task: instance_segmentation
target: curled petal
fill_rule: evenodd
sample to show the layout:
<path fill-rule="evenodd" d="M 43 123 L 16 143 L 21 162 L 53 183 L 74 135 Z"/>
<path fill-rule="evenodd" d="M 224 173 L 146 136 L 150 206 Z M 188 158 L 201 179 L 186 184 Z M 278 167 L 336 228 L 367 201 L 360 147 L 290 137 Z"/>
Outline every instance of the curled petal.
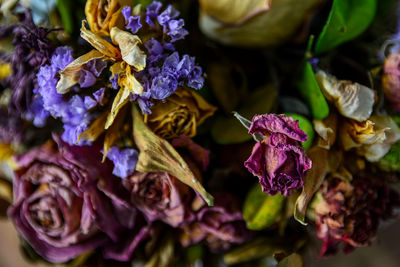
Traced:
<path fill-rule="evenodd" d="M 365 86 L 348 81 L 339 80 L 335 77 L 319 70 L 316 75 L 317 80 L 322 91 L 327 100 L 334 104 L 338 110 L 343 116 L 359 121 L 363 121 L 368 119 L 372 112 L 375 99 L 375 94 L 373 90 Z"/>
<path fill-rule="evenodd" d="M 125 62 L 134 67 L 136 71 L 142 71 L 146 66 L 146 54 L 141 50 L 139 46 L 142 42 L 138 36 L 122 30 L 116 27 L 111 29 L 111 37 L 113 41 L 118 44 L 122 54 L 122 58 Z"/>
<path fill-rule="evenodd" d="M 257 134 L 268 135 L 271 133 L 281 133 L 293 139 L 304 143 L 307 139 L 306 133 L 301 130 L 298 124 L 298 121 L 294 121 L 293 118 L 284 115 L 268 114 L 264 114 L 262 115 L 255 115 L 252 120 L 252 123 L 249 130 L 249 134 Z"/>

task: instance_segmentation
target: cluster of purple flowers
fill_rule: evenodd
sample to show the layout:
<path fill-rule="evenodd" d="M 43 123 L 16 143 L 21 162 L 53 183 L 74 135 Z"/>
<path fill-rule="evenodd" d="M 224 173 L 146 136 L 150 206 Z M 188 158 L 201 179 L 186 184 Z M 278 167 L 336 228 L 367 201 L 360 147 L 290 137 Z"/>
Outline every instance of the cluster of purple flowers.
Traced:
<path fill-rule="evenodd" d="M 87 129 L 94 117 L 94 113 L 88 112 L 98 104 L 101 104 L 104 88 L 100 89 L 91 96 L 82 96 L 78 94 L 74 94 L 68 99 L 63 95 L 58 93 L 56 87 L 58 80 L 57 74 L 73 61 L 72 53 L 72 49 L 67 47 L 58 47 L 52 56 L 49 65 L 42 66 L 37 74 L 38 86 L 34 91 L 35 97 L 28 113 L 28 118 L 31 118 L 36 126 L 41 127 L 45 124 L 48 117 L 51 116 L 62 119 L 64 130 L 62 137 L 64 141 L 73 144 L 77 143 L 79 134 Z M 83 69 L 79 82 L 79 86 L 74 86 L 74 92 L 79 92 L 80 88 L 88 87 L 93 85 L 105 66 L 101 61 L 95 60 L 87 63 L 87 69 Z M 79 143 L 84 145 L 84 142 Z"/>
<path fill-rule="evenodd" d="M 180 86 L 185 85 L 197 90 L 203 87 L 204 80 L 201 67 L 195 65 L 195 58 L 187 55 L 180 57 L 179 53 L 175 50 L 173 43 L 185 37 L 189 33 L 183 28 L 184 24 L 183 19 L 175 19 L 179 16 L 179 12 L 170 5 L 165 10 L 161 12 L 162 3 L 155 1 L 147 7 L 144 25 L 141 22 L 141 16 L 132 16 L 130 7 L 128 6 L 123 9 L 123 13 L 126 23 L 126 28 L 135 34 L 140 34 L 139 30 L 146 27 L 155 32 L 160 26 L 163 30 L 161 41 L 154 38 L 152 38 L 144 43 L 147 50 L 146 68 L 135 75 L 143 84 L 144 91 L 141 96 L 134 96 L 133 99 L 137 100 L 143 113 L 151 114 L 150 108 L 152 104 L 150 99 L 163 100 L 169 96 Z"/>

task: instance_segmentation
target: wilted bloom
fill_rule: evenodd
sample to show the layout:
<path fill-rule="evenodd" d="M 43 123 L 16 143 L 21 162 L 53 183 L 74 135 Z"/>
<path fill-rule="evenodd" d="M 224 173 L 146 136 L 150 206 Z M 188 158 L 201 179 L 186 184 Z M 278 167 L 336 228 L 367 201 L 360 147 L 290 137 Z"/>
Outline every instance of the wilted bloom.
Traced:
<path fill-rule="evenodd" d="M 370 88 L 354 82 L 343 80 L 339 80 L 333 76 L 320 70 L 316 74 L 316 78 L 323 94 L 328 101 L 335 105 L 341 115 L 348 118 L 359 121 L 366 121 L 371 115 L 373 110 L 373 106 L 375 102 L 375 92 Z"/>
<path fill-rule="evenodd" d="M 189 209 L 189 203 L 195 194 L 192 189 L 167 172 L 156 172 L 142 173 L 136 172 L 121 182 L 130 193 L 130 199 L 134 206 L 138 208 L 150 222 L 160 220 L 174 227 L 176 227 L 186 222 L 191 217 L 191 213 Z M 200 170 L 205 168 L 208 163 L 208 156 L 209 152 L 200 146 L 196 144 L 185 135 L 172 141 L 176 148 L 180 152 L 197 179 L 201 179 L 200 174 Z"/>
<path fill-rule="evenodd" d="M 228 250 L 232 245 L 239 245 L 246 241 L 250 236 L 250 231 L 246 229 L 246 224 L 239 209 L 238 209 L 234 200 L 229 194 L 223 193 L 215 194 L 215 205 L 211 207 L 209 206 L 203 206 L 196 214 L 196 219 L 191 223 L 184 226 L 181 233 L 180 240 L 184 247 L 204 241 L 205 241 L 212 251 L 217 252 Z"/>
<path fill-rule="evenodd" d="M 163 102 L 159 102 L 152 107 L 152 113 L 144 116 L 146 122 L 153 131 L 161 137 L 167 139 L 176 138 L 181 135 L 185 135 L 189 137 L 194 137 L 196 134 L 197 126 L 202 123 L 205 119 L 213 114 L 216 108 L 207 103 L 203 98 L 191 90 L 184 88 L 180 88 Z"/>
<path fill-rule="evenodd" d="M 200 6 L 199 25 L 204 34 L 213 39 L 225 44 L 237 46 L 261 46 L 276 45 L 287 41 L 297 33 L 301 27 L 307 25 L 315 10 L 322 1 L 320 0 L 311 0 L 303 1 L 301 4 L 293 0 L 286 1 L 272 0 L 199 0 Z"/>
<path fill-rule="evenodd" d="M 91 29 L 94 33 L 99 34 L 103 36 L 109 36 L 110 32 L 113 27 L 118 27 L 123 29 L 124 25 L 124 19 L 122 13 L 122 8 L 126 5 L 132 4 L 132 1 L 126 0 L 87 0 L 85 8 L 85 12 L 88 23 Z"/>
<path fill-rule="evenodd" d="M 396 111 L 400 111 L 400 52 L 396 52 L 389 55 L 386 59 L 384 65 L 382 81 L 383 89 L 385 95 L 388 101 L 392 104 L 392 108 L 396 110 Z"/>
<path fill-rule="evenodd" d="M 366 246 L 370 245 L 377 232 L 380 221 L 390 218 L 393 214 L 393 209 L 400 205 L 399 196 L 396 192 L 388 187 L 383 180 L 369 177 L 363 174 L 359 174 L 350 182 L 334 177 L 325 180 L 320 189 L 321 198 L 317 198 L 317 202 L 315 209 L 317 216 L 316 224 L 318 237 L 324 241 L 321 251 L 321 256 L 336 253 L 342 243 L 344 243 L 343 251 L 349 253 L 356 247 Z"/>
<path fill-rule="evenodd" d="M 127 238 L 126 232 L 136 232 L 135 228 L 137 216 L 136 210 L 130 207 L 126 207 L 111 199 L 97 186 L 100 185 L 104 188 L 118 188 L 120 179 L 112 176 L 110 163 L 101 163 L 101 155 L 96 146 L 71 147 L 57 139 L 58 147 L 53 143 L 48 143 L 41 147 L 32 150 L 18 159 L 19 168 L 16 170 L 14 184 L 14 202 L 8 212 L 18 231 L 28 242 L 39 255 L 52 262 L 65 262 L 84 252 L 103 246 L 106 253 L 116 243 L 120 242 L 127 246 L 131 244 Z M 120 252 L 124 254 L 124 250 L 120 244 Z"/>
<path fill-rule="evenodd" d="M 288 197 L 294 190 L 303 186 L 303 178 L 307 170 L 311 168 L 311 161 L 307 156 L 300 143 L 307 141 L 307 135 L 298 127 L 298 121 L 295 122 L 292 118 L 283 115 L 267 114 L 254 116 L 249 131 L 250 134 L 259 134 L 265 136 L 265 139 L 257 143 L 253 148 L 252 154 L 244 164 L 249 171 L 259 178 L 263 191 L 271 195 L 278 193 Z"/>
<path fill-rule="evenodd" d="M 368 161 L 375 162 L 384 156 L 390 149 L 391 145 L 400 139 L 400 132 L 398 127 L 391 117 L 374 115 L 368 120 L 360 122 L 353 120 L 344 120 L 339 128 L 340 140 L 344 149 L 349 150 L 355 148 L 358 153 L 359 154 L 366 157 Z"/>
<path fill-rule="evenodd" d="M 11 65 L 11 75 L 7 76 L 4 81 L 4 85 L 12 90 L 12 95 L 9 103 L 9 108 L 10 112 L 20 114 L 25 112 L 32 102 L 33 90 L 37 84 L 36 79 L 36 74 L 40 67 L 48 63 L 52 52 L 53 48 L 47 36 L 52 30 L 38 27 L 34 24 L 30 11 L 27 10 L 19 16 L 20 23 L 0 27 L 0 38 L 13 37 L 13 42 L 14 50 L 10 54 L 0 54 L 2 61 L 9 61 Z"/>

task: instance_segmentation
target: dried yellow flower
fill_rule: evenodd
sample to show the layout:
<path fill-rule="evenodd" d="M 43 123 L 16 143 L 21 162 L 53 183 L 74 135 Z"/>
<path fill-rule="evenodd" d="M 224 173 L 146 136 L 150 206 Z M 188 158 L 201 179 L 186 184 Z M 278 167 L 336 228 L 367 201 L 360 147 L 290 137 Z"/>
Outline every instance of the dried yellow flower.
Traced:
<path fill-rule="evenodd" d="M 145 121 L 154 132 L 161 137 L 166 139 L 170 139 L 178 137 L 181 135 L 185 135 L 189 137 L 192 137 L 196 135 L 196 127 L 203 122 L 206 118 L 210 116 L 215 112 L 216 108 L 208 103 L 200 96 L 191 90 L 184 88 L 179 88 L 176 92 L 166 99 L 166 102 L 158 102 L 152 109 L 152 114 L 145 115 Z"/>
<path fill-rule="evenodd" d="M 85 8 L 85 12 L 88 23 L 92 31 L 96 34 L 107 37 L 110 36 L 110 32 L 113 27 L 118 27 L 123 29 L 124 25 L 124 18 L 122 14 L 122 7 L 133 3 L 129 0 L 87 0 Z"/>

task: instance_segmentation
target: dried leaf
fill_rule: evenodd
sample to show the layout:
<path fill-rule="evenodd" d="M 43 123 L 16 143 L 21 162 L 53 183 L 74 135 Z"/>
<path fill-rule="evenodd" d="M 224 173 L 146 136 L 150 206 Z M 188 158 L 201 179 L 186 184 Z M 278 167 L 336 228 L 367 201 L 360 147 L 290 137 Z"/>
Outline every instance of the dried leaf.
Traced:
<path fill-rule="evenodd" d="M 92 123 L 88 129 L 83 132 L 78 136 L 78 140 L 77 143 L 81 140 L 89 141 L 92 142 L 96 140 L 104 131 L 104 126 L 106 122 L 106 119 L 108 115 L 108 111 L 107 111 L 105 112 L 104 112 L 93 122 Z"/>
<path fill-rule="evenodd" d="M 139 46 L 142 43 L 139 37 L 130 33 L 126 31 L 121 30 L 114 26 L 111 30 L 111 37 L 113 42 L 119 45 L 120 51 L 121 49 L 122 58 L 124 61 L 135 68 L 135 71 L 140 71 L 144 69 L 146 65 L 146 55 Z"/>
<path fill-rule="evenodd" d="M 200 8 L 199 25 L 204 34 L 213 39 L 225 44 L 250 47 L 261 46 L 276 45 L 286 41 L 302 30 L 298 30 L 309 21 L 314 11 L 324 0 L 304 0 L 300 2 L 296 0 L 272 0 L 269 8 L 269 1 L 265 0 L 264 2 L 252 0 L 237 0 L 233 1 L 225 0 L 200 0 Z"/>
<path fill-rule="evenodd" d="M 239 24 L 256 15 L 267 11 L 270 7 L 271 0 L 223 0 L 215 1 L 203 0 L 199 0 L 202 10 L 209 15 L 225 23 Z"/>
<path fill-rule="evenodd" d="M 163 171 L 169 173 L 198 192 L 209 205 L 213 205 L 213 198 L 204 188 L 195 177 L 187 164 L 173 147 L 166 140 L 162 139 L 152 132 L 145 124 L 141 115 L 136 106 L 132 105 L 132 114 L 134 123 L 133 134 L 135 142 L 140 151 L 139 158 L 135 169 L 141 172 L 150 172 Z"/>
<path fill-rule="evenodd" d="M 314 129 L 319 136 L 320 137 L 318 141 L 318 146 L 329 150 L 332 147 L 336 140 L 338 119 L 336 113 L 332 112 L 331 112 L 328 117 L 322 120 L 315 120 L 313 121 L 314 127 Z"/>
<path fill-rule="evenodd" d="M 328 150 L 315 146 L 309 150 L 307 154 L 312 161 L 312 168 L 309 170 L 304 178 L 304 185 L 301 193 L 296 202 L 294 212 L 294 218 L 303 225 L 308 225 L 305 221 L 305 216 L 307 207 L 313 196 L 318 189 L 321 185 L 325 177 L 329 173 L 330 169 L 328 158 Z"/>
<path fill-rule="evenodd" d="M 125 120 L 126 116 L 125 116 L 128 111 L 128 106 L 125 106 L 119 113 L 118 115 L 111 126 L 106 132 L 104 140 L 103 153 L 103 161 L 104 161 L 110 149 L 121 136 L 122 134 L 122 127 Z"/>
<path fill-rule="evenodd" d="M 294 253 L 286 257 L 281 261 L 278 263 L 277 267 L 302 267 L 303 265 L 303 261 L 302 257 L 298 254 L 296 253 Z"/>
<path fill-rule="evenodd" d="M 113 102 L 111 110 L 109 114 L 108 115 L 104 128 L 107 129 L 112 125 L 119 112 L 121 108 L 125 106 L 129 101 L 130 90 L 126 87 L 121 87 L 123 88 L 120 88 Z"/>
<path fill-rule="evenodd" d="M 57 92 L 60 94 L 64 94 L 68 92 L 68 89 L 77 84 L 83 67 L 86 64 L 90 61 L 96 59 L 106 59 L 106 57 L 100 52 L 96 50 L 91 50 L 91 51 L 83 55 L 76 59 L 67 66 L 64 70 L 60 71 L 60 79 L 57 84 Z"/>
<path fill-rule="evenodd" d="M 84 19 L 82 22 L 81 33 L 81 37 L 91 44 L 93 47 L 104 55 L 111 58 L 115 60 L 119 60 L 122 58 L 120 50 L 107 41 L 86 28 L 85 25 L 86 21 Z"/>
<path fill-rule="evenodd" d="M 326 99 L 335 105 L 338 110 L 343 116 L 359 121 L 367 120 L 371 116 L 375 99 L 375 94 L 373 90 L 360 84 L 342 80 L 338 80 L 333 76 L 326 73 L 320 70 L 316 74 L 316 79 Z"/>

